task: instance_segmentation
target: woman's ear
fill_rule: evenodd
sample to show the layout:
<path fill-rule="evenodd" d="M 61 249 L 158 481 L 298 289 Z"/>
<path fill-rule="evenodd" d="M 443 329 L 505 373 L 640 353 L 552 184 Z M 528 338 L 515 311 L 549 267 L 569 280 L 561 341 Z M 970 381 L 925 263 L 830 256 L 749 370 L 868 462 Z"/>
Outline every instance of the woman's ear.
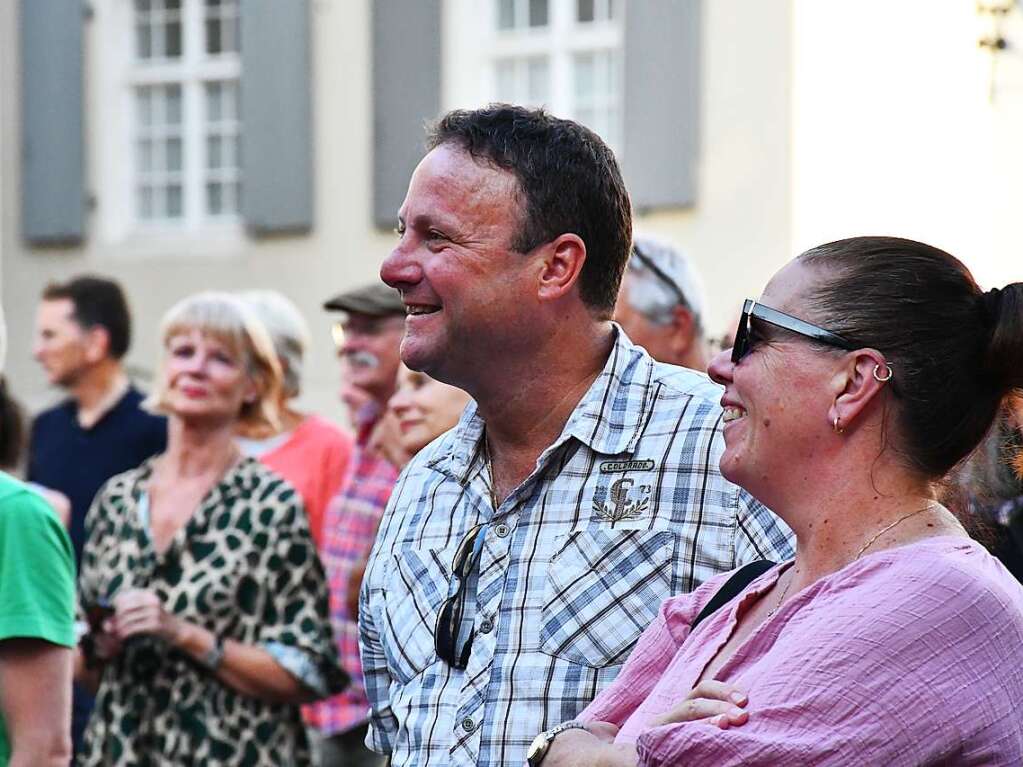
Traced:
<path fill-rule="evenodd" d="M 896 375 L 881 353 L 874 349 L 866 348 L 846 354 L 831 379 L 831 385 L 834 395 L 834 401 L 828 413 L 829 422 L 833 424 L 836 432 L 844 431 L 854 425 L 861 419 L 869 405 L 890 385 L 890 379 Z"/>
<path fill-rule="evenodd" d="M 542 301 L 556 300 L 567 294 L 577 283 L 586 259 L 586 248 L 581 238 L 574 234 L 563 234 L 543 246 L 539 254 L 542 258 L 541 267 L 538 283 L 538 298 Z"/>

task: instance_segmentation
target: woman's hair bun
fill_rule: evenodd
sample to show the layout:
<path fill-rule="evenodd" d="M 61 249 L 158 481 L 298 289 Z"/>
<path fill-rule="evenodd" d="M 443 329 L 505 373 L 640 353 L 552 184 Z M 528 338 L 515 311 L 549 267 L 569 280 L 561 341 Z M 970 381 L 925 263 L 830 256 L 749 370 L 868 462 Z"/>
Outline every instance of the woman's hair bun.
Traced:
<path fill-rule="evenodd" d="M 989 329 L 990 335 L 984 360 L 986 371 L 995 390 L 1002 392 L 1023 388 L 1023 283 L 1016 282 L 1000 289 L 995 288 L 979 295 L 978 302 L 984 325 Z"/>

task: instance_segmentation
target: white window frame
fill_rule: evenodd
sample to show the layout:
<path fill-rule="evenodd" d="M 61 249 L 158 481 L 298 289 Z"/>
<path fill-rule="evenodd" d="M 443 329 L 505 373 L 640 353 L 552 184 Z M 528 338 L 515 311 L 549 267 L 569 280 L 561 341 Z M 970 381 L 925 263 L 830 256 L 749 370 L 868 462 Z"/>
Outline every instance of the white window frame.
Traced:
<path fill-rule="evenodd" d="M 577 53 L 613 51 L 618 52 L 618 136 L 622 134 L 622 102 L 624 46 L 623 16 L 626 11 L 624 0 L 618 0 L 618 18 L 612 21 L 575 22 L 577 0 L 548 0 L 548 26 L 501 31 L 497 29 L 497 0 L 445 0 L 443 14 L 442 99 L 445 109 L 478 107 L 496 99 L 496 62 L 502 59 L 546 56 L 549 62 L 550 79 L 545 107 L 558 116 L 574 118 L 574 106 L 572 60 Z"/>
<path fill-rule="evenodd" d="M 182 58 L 172 62 L 136 59 L 135 13 L 133 0 L 94 0 L 92 22 L 89 27 L 87 113 L 90 150 L 90 184 L 95 205 L 94 218 L 95 245 L 100 246 L 123 245 L 129 254 L 190 255 L 222 251 L 234 253 L 247 242 L 240 214 L 213 216 L 205 214 L 206 151 L 205 82 L 211 80 L 234 80 L 240 83 L 241 59 L 237 53 L 207 56 L 203 47 L 204 0 L 182 0 Z M 181 219 L 141 220 L 137 209 L 136 92 L 137 86 L 182 83 L 184 163 L 184 207 Z"/>

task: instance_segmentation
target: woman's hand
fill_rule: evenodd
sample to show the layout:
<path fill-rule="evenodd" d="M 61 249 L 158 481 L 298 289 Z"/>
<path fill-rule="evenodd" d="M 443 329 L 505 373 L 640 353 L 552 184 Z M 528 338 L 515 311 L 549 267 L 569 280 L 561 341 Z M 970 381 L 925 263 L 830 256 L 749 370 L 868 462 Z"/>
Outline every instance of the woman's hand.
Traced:
<path fill-rule="evenodd" d="M 722 729 L 744 724 L 749 719 L 749 714 L 745 707 L 748 703 L 748 698 L 744 692 L 734 685 L 714 680 L 704 680 L 695 687 L 679 705 L 651 721 L 651 727 L 690 721 L 711 720 L 706 723 L 715 725 Z"/>
<path fill-rule="evenodd" d="M 121 641 L 135 635 L 149 635 L 159 637 L 172 645 L 176 644 L 182 632 L 182 622 L 175 616 L 165 610 L 160 599 L 153 591 L 142 589 L 129 589 L 118 594 L 113 601 L 115 615 L 105 623 L 105 628 L 109 627 L 113 636 Z"/>

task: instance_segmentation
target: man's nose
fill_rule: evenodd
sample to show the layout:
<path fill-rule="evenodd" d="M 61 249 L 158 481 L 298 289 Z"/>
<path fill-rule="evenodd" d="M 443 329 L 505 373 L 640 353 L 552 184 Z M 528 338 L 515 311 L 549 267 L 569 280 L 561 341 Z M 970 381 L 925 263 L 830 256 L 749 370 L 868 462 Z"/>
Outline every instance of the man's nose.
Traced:
<path fill-rule="evenodd" d="M 405 241 L 409 239 L 406 235 L 384 260 L 380 269 L 380 276 L 382 281 L 393 288 L 401 290 L 417 283 L 420 278 L 420 267 L 410 243 Z"/>

